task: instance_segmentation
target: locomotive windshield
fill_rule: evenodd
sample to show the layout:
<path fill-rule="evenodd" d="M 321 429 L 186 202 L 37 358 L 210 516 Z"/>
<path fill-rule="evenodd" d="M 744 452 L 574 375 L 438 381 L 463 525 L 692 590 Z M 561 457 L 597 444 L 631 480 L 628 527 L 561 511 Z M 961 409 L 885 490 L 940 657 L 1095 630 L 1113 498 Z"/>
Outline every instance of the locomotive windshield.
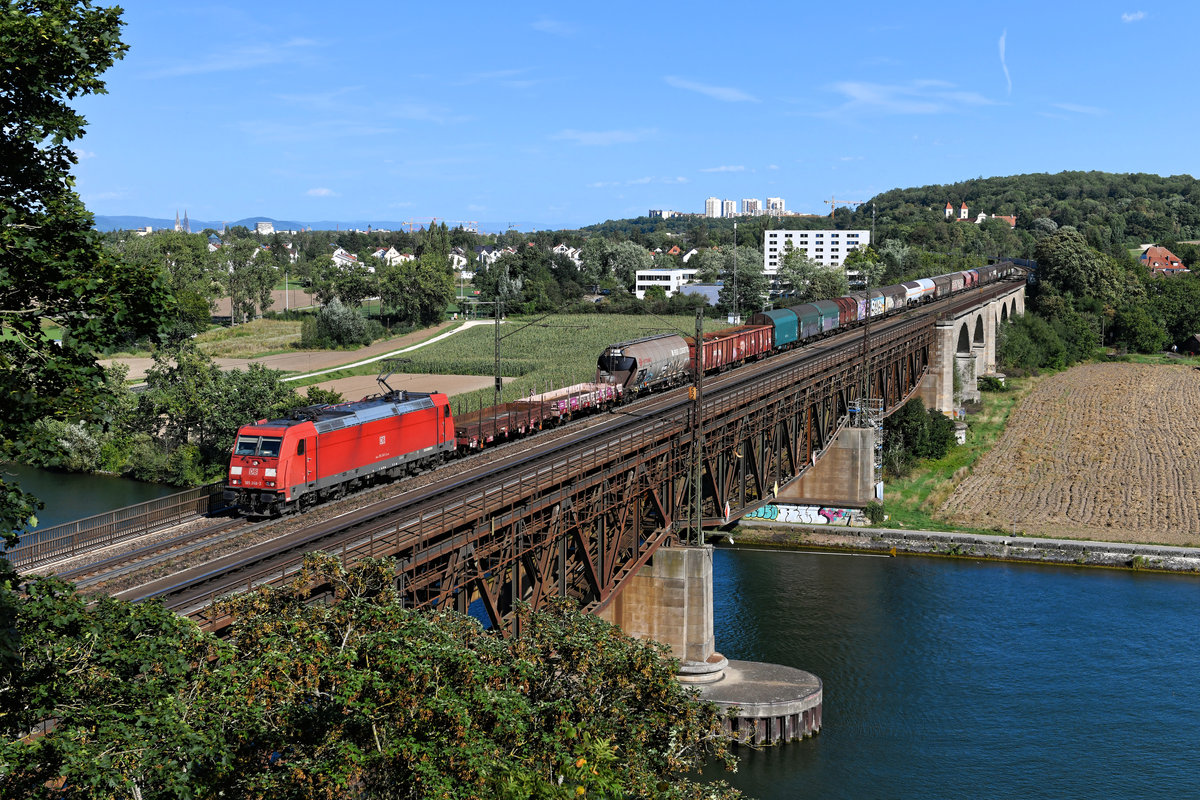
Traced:
<path fill-rule="evenodd" d="M 251 437 L 243 436 L 238 438 L 234 455 L 251 456 L 278 457 L 283 439 L 279 437 Z"/>

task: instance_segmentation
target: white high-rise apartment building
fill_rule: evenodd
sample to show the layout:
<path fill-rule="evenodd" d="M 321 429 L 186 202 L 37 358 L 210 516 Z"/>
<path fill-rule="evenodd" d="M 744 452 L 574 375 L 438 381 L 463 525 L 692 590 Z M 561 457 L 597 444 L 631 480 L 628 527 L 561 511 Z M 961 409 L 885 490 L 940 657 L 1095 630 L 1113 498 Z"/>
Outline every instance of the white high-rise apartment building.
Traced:
<path fill-rule="evenodd" d="M 706 199 L 705 206 L 705 216 L 712 218 L 721 217 L 721 202 L 719 198 L 715 197 L 710 197 Z"/>
<path fill-rule="evenodd" d="M 784 199 L 779 197 L 766 197 L 766 213 L 770 215 L 772 214 L 781 215 L 785 213 L 785 206 Z"/>
<path fill-rule="evenodd" d="M 736 202 L 732 200 L 727 199 L 722 202 L 722 216 L 728 218 L 736 216 Z"/>
<path fill-rule="evenodd" d="M 755 198 L 745 198 L 741 201 L 743 215 L 754 216 L 762 214 L 762 206 L 760 201 Z"/>
<path fill-rule="evenodd" d="M 806 254 L 809 259 L 825 266 L 841 266 L 849 251 L 870 245 L 870 230 L 766 230 L 764 234 L 764 272 L 769 275 L 776 275 L 786 250 L 786 244 L 790 242 L 793 248 Z"/>

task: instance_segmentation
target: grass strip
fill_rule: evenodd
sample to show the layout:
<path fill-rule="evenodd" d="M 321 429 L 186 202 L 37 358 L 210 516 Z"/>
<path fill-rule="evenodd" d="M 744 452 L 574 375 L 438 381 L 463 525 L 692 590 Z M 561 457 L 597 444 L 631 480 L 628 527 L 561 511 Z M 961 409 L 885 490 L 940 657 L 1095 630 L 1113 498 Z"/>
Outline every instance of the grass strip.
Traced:
<path fill-rule="evenodd" d="M 991 449 L 1002 434 L 1010 416 L 1043 376 L 1009 380 L 1006 391 L 982 393 L 982 409 L 967 419 L 968 429 L 965 443 L 955 447 L 942 459 L 926 462 L 916 467 L 906 477 L 894 479 L 885 486 L 884 505 L 889 519 L 879 527 L 944 531 L 968 531 L 978 533 L 996 533 L 989 529 L 976 529 L 953 525 L 938 519 L 934 515 L 962 480 L 969 475 L 979 459 Z"/>

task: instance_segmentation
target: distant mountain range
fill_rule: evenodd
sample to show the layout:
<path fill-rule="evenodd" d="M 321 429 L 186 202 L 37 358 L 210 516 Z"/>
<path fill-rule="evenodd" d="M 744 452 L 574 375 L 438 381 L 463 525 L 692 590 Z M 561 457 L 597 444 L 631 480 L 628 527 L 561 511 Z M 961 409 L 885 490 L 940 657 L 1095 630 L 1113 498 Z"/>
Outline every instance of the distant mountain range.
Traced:
<path fill-rule="evenodd" d="M 271 222 L 277 231 L 309 229 L 318 230 L 365 230 L 369 225 L 372 230 L 381 229 L 396 231 L 405 231 L 409 228 L 406 222 L 379 220 L 309 221 L 279 220 L 262 216 L 258 216 L 231 221 L 209 221 L 194 219 L 189 220 L 191 231 L 197 233 L 209 228 L 219 231 L 226 226 L 244 226 L 253 231 L 257 222 Z M 174 218 L 155 218 L 139 216 L 116 216 L 94 215 L 95 228 L 100 231 L 129 230 L 150 226 L 154 229 L 174 229 L 175 222 Z M 511 226 L 523 231 L 546 230 L 545 226 L 527 222 L 504 223 L 480 221 L 479 228 L 480 233 L 502 233 Z"/>

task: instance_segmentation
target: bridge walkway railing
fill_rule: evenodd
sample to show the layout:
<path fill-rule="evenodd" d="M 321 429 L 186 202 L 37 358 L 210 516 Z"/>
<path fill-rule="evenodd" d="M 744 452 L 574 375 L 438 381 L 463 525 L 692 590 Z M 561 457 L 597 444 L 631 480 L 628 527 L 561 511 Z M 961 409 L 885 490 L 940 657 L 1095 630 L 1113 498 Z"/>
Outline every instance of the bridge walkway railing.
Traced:
<path fill-rule="evenodd" d="M 223 483 L 215 483 L 55 526 L 22 534 L 22 543 L 0 554 L 18 569 L 26 569 L 57 560 L 72 557 L 93 549 L 110 545 L 221 510 Z"/>

